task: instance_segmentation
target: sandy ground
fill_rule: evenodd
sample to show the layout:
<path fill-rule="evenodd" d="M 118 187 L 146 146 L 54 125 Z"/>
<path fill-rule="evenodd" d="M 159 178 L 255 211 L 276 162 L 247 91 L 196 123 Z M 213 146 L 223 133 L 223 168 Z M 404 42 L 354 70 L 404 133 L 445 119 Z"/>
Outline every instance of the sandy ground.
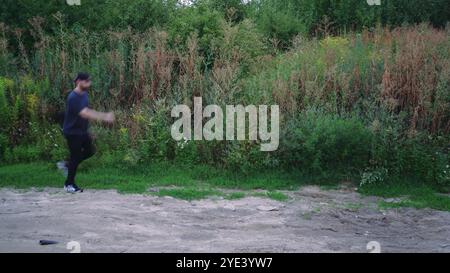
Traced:
<path fill-rule="evenodd" d="M 219 198 L 212 198 L 190 202 L 167 197 L 158 197 L 150 195 L 124 195 L 111 191 L 88 191 L 78 194 L 66 194 L 60 189 L 53 189 L 22 191 L 0 188 L 0 252 L 70 252 L 65 248 L 68 241 L 78 241 L 82 252 L 368 252 L 367 245 L 370 241 L 378 241 L 382 252 L 450 252 L 450 213 L 426 209 L 420 210 L 409 208 L 381 210 L 376 205 L 379 199 L 372 197 L 363 197 L 351 190 L 321 190 L 316 187 L 306 187 L 290 193 L 290 201 L 280 202 L 266 198 L 250 197 L 232 201 Z M 59 241 L 56 245 L 41 246 L 38 242 L 43 239 Z"/>

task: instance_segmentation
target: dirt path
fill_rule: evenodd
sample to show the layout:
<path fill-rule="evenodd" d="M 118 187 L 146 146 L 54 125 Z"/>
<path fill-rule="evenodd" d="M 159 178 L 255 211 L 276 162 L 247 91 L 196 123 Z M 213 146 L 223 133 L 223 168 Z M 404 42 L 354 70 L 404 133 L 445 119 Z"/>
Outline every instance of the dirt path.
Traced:
<path fill-rule="evenodd" d="M 81 252 L 367 252 L 367 242 L 378 241 L 382 252 L 450 252 L 450 213 L 431 210 L 418 210 L 409 208 L 381 210 L 376 207 L 377 197 L 362 197 L 353 191 L 339 190 L 323 191 L 316 187 L 307 187 L 295 192 L 289 192 L 290 200 L 286 202 L 279 202 L 265 198 L 251 197 L 231 201 L 217 198 L 190 202 L 171 198 L 145 195 L 124 195 L 111 191 L 90 191 L 73 195 L 64 193 L 59 189 L 46 189 L 42 191 L 23 191 L 0 189 L 0 252 L 67 252 L 66 243 L 72 240 L 80 242 Z M 37 243 L 40 239 L 57 240 L 60 244 L 42 247 Z"/>

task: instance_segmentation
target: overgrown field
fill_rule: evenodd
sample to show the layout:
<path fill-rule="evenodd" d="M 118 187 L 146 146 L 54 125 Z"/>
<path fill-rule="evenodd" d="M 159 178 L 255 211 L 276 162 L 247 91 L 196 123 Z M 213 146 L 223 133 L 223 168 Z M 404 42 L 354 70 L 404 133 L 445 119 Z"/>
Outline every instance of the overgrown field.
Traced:
<path fill-rule="evenodd" d="M 118 120 L 114 125 L 107 127 L 95 124 L 92 128 L 98 150 L 97 156 L 88 163 L 103 170 L 131 170 L 138 178 L 134 186 L 128 181 L 125 187 L 144 187 L 148 169 L 157 166 L 205 166 L 204 171 L 194 168 L 204 181 L 220 187 L 219 178 L 233 174 L 248 178 L 257 173 L 266 177 L 261 184 L 261 188 L 282 188 L 279 183 L 293 186 L 305 183 L 332 183 L 350 181 L 368 188 L 412 184 L 447 191 L 450 186 L 449 148 L 450 144 L 450 28 L 435 29 L 426 24 L 393 28 L 379 27 L 334 36 L 326 32 L 314 37 L 299 35 L 292 39 L 287 48 L 267 39 L 252 20 L 221 20 L 214 35 L 206 37 L 195 32 L 179 39 L 173 38 L 169 31 L 154 27 L 147 30 L 96 31 L 65 27 L 64 19 L 60 14 L 55 17 L 59 23 L 49 35 L 42 17 L 30 20 L 29 30 L 33 43 L 23 41 L 23 31 L 0 24 L 0 165 L 34 162 L 55 162 L 67 156 L 66 144 L 54 116 L 64 109 L 65 96 L 72 87 L 71 79 L 77 71 L 88 71 L 94 80 L 90 98 L 92 108 L 115 110 Z M 272 152 L 261 152 L 259 141 L 195 141 L 175 142 L 169 133 L 173 120 L 169 111 L 177 104 L 192 105 L 194 96 L 201 96 L 204 104 L 280 105 L 281 116 L 279 150 Z M 14 167 L 2 167 L 1 185 L 22 184 L 9 174 Z M 29 178 L 39 183 L 54 185 L 53 176 L 42 177 L 38 171 Z M 236 187 L 246 188 L 250 179 L 231 179 Z M 112 171 L 102 182 L 116 181 Z M 157 167 L 160 172 L 177 168 Z M 283 172 L 288 177 L 283 183 Z M 271 179 L 271 172 L 278 178 Z"/>

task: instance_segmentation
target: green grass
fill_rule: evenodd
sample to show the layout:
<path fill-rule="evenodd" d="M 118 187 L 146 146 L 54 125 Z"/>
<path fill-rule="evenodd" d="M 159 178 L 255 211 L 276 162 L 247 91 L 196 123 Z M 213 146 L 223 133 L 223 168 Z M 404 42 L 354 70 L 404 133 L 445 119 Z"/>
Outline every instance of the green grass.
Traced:
<path fill-rule="evenodd" d="M 235 192 L 231 193 L 225 196 L 225 199 L 229 200 L 233 200 L 240 199 L 246 197 L 246 194 L 243 192 Z"/>
<path fill-rule="evenodd" d="M 379 202 L 379 208 L 386 208 L 411 207 L 422 209 L 423 208 L 429 208 L 446 211 L 450 211 L 450 196 L 442 194 L 434 187 L 422 183 L 414 182 L 407 183 L 403 182 L 396 182 L 398 183 L 386 184 L 382 184 L 374 186 L 368 186 L 360 188 L 359 192 L 366 195 L 373 195 L 388 198 L 397 198 L 401 197 L 398 202 L 391 202 L 383 201 Z"/>
<path fill-rule="evenodd" d="M 244 175 L 202 166 L 191 166 L 163 163 L 159 163 L 137 166 L 133 168 L 126 167 L 120 168 L 102 165 L 96 166 L 95 158 L 81 165 L 77 179 L 78 185 L 90 189 L 114 189 L 121 193 L 149 193 L 149 187 L 156 187 L 160 190 L 155 194 L 161 196 L 170 196 L 181 199 L 188 200 L 200 199 L 210 196 L 220 196 L 229 200 L 243 198 L 247 195 L 265 197 L 280 201 L 285 201 L 290 198 L 278 190 L 294 190 L 304 185 L 311 184 L 311 180 L 301 179 L 299 175 L 280 172 L 260 172 L 252 174 Z M 424 184 L 412 182 L 404 183 L 399 182 L 395 183 L 361 187 L 358 192 L 367 195 L 373 195 L 387 198 L 402 197 L 399 202 L 389 202 L 383 201 L 378 204 L 380 208 L 412 207 L 419 208 L 431 208 L 439 210 L 450 211 L 450 197 L 439 193 L 436 188 Z M 34 188 L 39 189 L 46 187 L 62 187 L 64 179 L 53 164 L 43 163 L 20 164 L 0 166 L 0 187 L 8 187 L 20 189 Z M 330 182 L 326 184 L 319 184 L 323 188 L 335 189 Z M 230 189 L 237 190 L 227 194 L 218 189 Z M 262 190 L 258 192 L 245 193 L 245 190 Z"/>
<path fill-rule="evenodd" d="M 77 181 L 87 187 L 96 188 L 116 188 L 133 192 L 145 192 L 149 186 L 197 186 L 205 184 L 220 187 L 242 189 L 295 189 L 300 185 L 291 178 L 286 180 L 284 175 L 279 176 L 272 174 L 268 175 L 260 174 L 257 176 L 239 176 L 224 171 L 220 172 L 212 168 L 207 170 L 203 167 L 196 167 L 180 165 L 164 164 L 160 163 L 156 164 L 143 165 L 132 168 L 120 168 L 104 166 L 94 167 L 92 161 L 88 164 L 84 164 L 80 166 L 77 176 Z M 64 181 L 64 177 L 55 169 L 54 164 L 38 163 L 28 163 L 26 164 L 20 164 L 0 166 L 0 186 L 6 186 L 20 188 L 55 186 L 61 186 Z"/>
<path fill-rule="evenodd" d="M 164 187 L 175 186 L 171 189 L 163 188 L 158 191 L 158 195 L 164 195 L 189 200 L 199 199 L 214 195 L 222 196 L 227 199 L 238 199 L 247 196 L 242 192 L 222 193 L 216 189 L 221 188 L 225 189 L 248 190 L 263 189 L 271 192 L 266 197 L 278 200 L 286 200 L 285 195 L 274 191 L 279 189 L 288 190 L 297 189 L 302 183 L 293 177 L 282 173 L 259 173 L 251 175 L 238 175 L 234 173 L 203 166 L 189 166 L 160 163 L 137 166 L 133 168 L 119 168 L 108 166 L 95 166 L 96 161 L 91 159 L 80 166 L 76 179 L 77 183 L 83 187 L 93 189 L 114 189 L 122 193 L 147 193 L 150 187 Z M 52 187 L 62 187 L 65 178 L 56 170 L 55 164 L 41 163 L 27 163 L 21 164 L 0 166 L 0 187 L 10 187 L 18 189 Z"/>
<path fill-rule="evenodd" d="M 269 191 L 268 193 L 267 191 L 267 196 L 272 199 L 274 200 L 281 201 L 286 201 L 290 198 L 288 196 L 280 192 L 273 191 Z"/>
<path fill-rule="evenodd" d="M 223 195 L 221 191 L 209 189 L 204 189 L 182 188 L 178 188 L 176 189 L 162 189 L 155 195 L 162 196 L 169 196 L 180 199 L 187 200 L 193 200 L 202 199 L 211 196 L 221 196 Z"/>

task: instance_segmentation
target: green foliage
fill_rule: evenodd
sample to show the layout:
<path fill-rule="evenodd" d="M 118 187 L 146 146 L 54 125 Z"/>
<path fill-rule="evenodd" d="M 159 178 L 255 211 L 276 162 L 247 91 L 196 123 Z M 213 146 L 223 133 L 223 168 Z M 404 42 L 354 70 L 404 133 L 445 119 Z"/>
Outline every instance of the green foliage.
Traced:
<path fill-rule="evenodd" d="M 236 23 L 246 19 L 253 21 L 257 24 L 260 31 L 266 38 L 276 38 L 283 49 L 288 45 L 293 37 L 299 34 L 316 34 L 345 32 L 372 28 L 379 24 L 395 27 L 407 23 L 414 24 L 422 22 L 430 22 L 437 27 L 445 27 L 450 17 L 450 9 L 447 0 L 435 0 L 431 1 L 413 0 L 381 1 L 381 6 L 369 6 L 366 1 L 356 0 L 343 0 L 339 1 L 321 0 L 264 0 L 252 1 L 230 0 L 225 1 L 215 0 L 198 0 L 189 5 L 182 5 L 176 0 L 84 0 L 81 6 L 69 6 L 63 1 L 47 1 L 43 3 L 32 0 L 3 0 L 0 9 L 0 22 L 7 23 L 15 28 L 27 29 L 29 20 L 35 17 L 40 17 L 47 23 L 43 30 L 50 32 L 57 31 L 59 20 L 55 14 L 62 14 L 68 27 L 76 31 L 83 28 L 93 31 L 123 30 L 129 27 L 141 32 L 153 27 L 168 29 L 172 36 L 185 40 L 191 32 L 196 31 L 200 38 L 202 50 L 206 48 L 211 38 L 215 36 L 220 28 L 220 20 L 225 20 Z M 25 43 L 31 46 L 31 35 L 25 35 Z"/>
<path fill-rule="evenodd" d="M 356 118 L 344 118 L 334 115 L 326 114 L 316 110 L 309 110 L 290 122 L 287 126 L 287 130 L 282 138 L 284 144 L 282 153 L 285 161 L 290 167 L 309 170 L 315 174 L 319 174 L 328 170 L 334 170 L 338 172 L 350 173 L 365 167 L 368 164 L 370 156 L 370 147 L 372 135 L 370 131 Z"/>
<path fill-rule="evenodd" d="M 377 121 L 370 127 L 374 133 L 373 140 L 371 144 L 371 156 L 369 169 L 363 173 L 362 183 L 364 184 L 370 180 L 377 180 L 376 183 L 390 183 L 403 180 L 407 177 L 413 180 L 433 182 L 433 184 L 448 185 L 448 177 L 445 171 L 450 161 L 450 157 L 445 148 L 445 142 L 448 138 L 441 136 L 432 137 L 424 134 L 419 134 L 413 137 L 403 135 L 404 131 L 399 126 L 398 120 L 394 121 L 384 120 L 385 124 L 381 124 Z"/>
<path fill-rule="evenodd" d="M 223 14 L 224 18 L 225 18 L 230 21 L 236 23 L 241 21 L 246 17 L 247 13 L 247 6 L 240 0 L 229 0 L 225 1 L 219 0 L 203 0 L 207 3 L 208 3 L 211 8 L 217 10 Z"/>
<path fill-rule="evenodd" d="M 218 37 L 222 34 L 221 29 L 221 25 L 224 20 L 222 16 L 218 11 L 209 9 L 205 4 L 199 4 L 194 6 L 176 10 L 167 27 L 171 39 L 178 43 L 184 44 L 193 33 L 198 37 L 199 49 L 206 54 L 211 54 L 209 48 L 212 40 Z"/>
<path fill-rule="evenodd" d="M 261 1 L 258 5 L 257 11 L 255 11 L 255 20 L 261 32 L 267 37 L 277 39 L 278 42 L 281 42 L 281 46 L 286 48 L 293 37 L 299 34 L 307 34 L 307 29 L 304 23 L 297 14 L 297 12 L 288 0 L 288 3 L 273 1 Z"/>
<path fill-rule="evenodd" d="M 4 162 L 5 162 L 4 157 L 4 155 L 7 150 L 9 146 L 9 142 L 7 136 L 5 134 L 1 133 L 0 134 L 0 164 Z"/>
<path fill-rule="evenodd" d="M 20 145 L 22 146 L 17 146 L 11 149 L 8 149 L 5 153 L 4 157 L 6 162 L 14 163 L 27 162 L 33 162 L 39 160 L 43 155 L 41 152 L 40 147 L 34 146 L 26 146 Z"/>
<path fill-rule="evenodd" d="M 0 78 L 0 133 L 4 134 L 5 135 L 10 132 L 11 117 L 10 106 L 10 102 L 8 101 L 7 94 L 7 88 L 12 88 L 13 83 L 12 82 L 12 81 L 5 78 Z"/>
<path fill-rule="evenodd" d="M 373 170 L 368 169 L 362 173 L 361 178 L 360 185 L 361 187 L 370 184 L 378 184 L 382 183 L 387 179 L 388 175 L 388 169 L 384 168 L 381 168 Z"/>
<path fill-rule="evenodd" d="M 204 190 L 200 190 L 197 188 L 182 188 L 178 189 L 160 189 L 158 193 L 159 196 L 170 196 L 181 199 L 188 200 L 194 200 L 206 198 L 206 197 L 214 195 L 220 195 L 222 194 L 218 191 L 206 189 Z"/>
<path fill-rule="evenodd" d="M 124 28 L 131 27 L 135 29 L 145 30 L 151 27 L 164 25 L 169 21 L 169 17 L 175 8 L 175 1 L 150 0 L 136 0 L 132 1 L 126 0 L 107 0 L 103 7 L 105 14 L 103 20 L 100 20 L 100 24 L 94 24 L 101 29 L 116 28 Z"/>
<path fill-rule="evenodd" d="M 61 1 L 48 1 L 44 3 L 40 3 L 32 0 L 3 0 L 0 12 L 0 21 L 8 23 L 16 27 L 23 27 L 27 25 L 29 19 L 39 16 L 51 23 L 55 23 L 56 19 L 52 16 L 58 12 L 65 14 L 69 27 L 88 27 L 92 30 L 103 31 L 111 29 L 117 29 L 126 28 L 129 26 L 142 30 L 152 26 L 165 24 L 169 19 L 169 14 L 176 6 L 177 1 L 171 0 L 82 0 L 81 6 L 71 6 L 67 4 L 65 0 Z"/>
<path fill-rule="evenodd" d="M 274 169 L 280 166 L 279 161 L 273 154 L 268 153 L 260 151 L 260 143 L 249 141 L 240 141 L 238 142 L 232 142 L 228 143 L 226 148 L 226 152 L 223 163 L 229 168 L 235 171 L 239 171 L 248 174 L 254 172 L 255 170 L 268 169 Z"/>
<path fill-rule="evenodd" d="M 367 184 L 359 189 L 359 192 L 366 195 L 374 195 L 386 198 L 393 198 L 394 200 L 381 201 L 378 207 L 385 208 L 413 207 L 418 208 L 431 208 L 439 210 L 450 211 L 450 197 L 444 193 L 448 192 L 448 188 L 438 189 L 432 185 L 427 184 L 420 181 L 416 181 L 409 179 L 407 180 L 398 181 L 395 183 Z"/>
<path fill-rule="evenodd" d="M 281 192 L 273 191 L 269 191 L 268 193 L 267 191 L 267 196 L 272 199 L 274 200 L 281 201 L 286 201 L 290 198 L 288 196 Z"/>
<path fill-rule="evenodd" d="M 263 36 L 259 33 L 256 26 L 252 21 L 246 19 L 236 24 L 232 24 L 229 22 L 222 22 L 221 28 L 223 35 L 214 38 L 211 42 L 211 46 L 213 50 L 214 58 L 219 61 L 228 61 L 232 60 L 239 63 L 240 72 L 244 72 L 245 73 L 252 69 L 252 67 L 256 65 L 257 58 L 267 53 L 267 46 L 265 45 Z M 231 63 L 231 65 L 236 65 L 236 63 Z"/>
<path fill-rule="evenodd" d="M 119 120 L 114 126 L 93 125 L 92 130 L 99 140 L 96 161 L 104 166 L 124 170 L 128 168 L 140 172 L 143 165 L 170 162 L 191 166 L 208 166 L 197 170 L 194 179 L 215 179 L 216 173 L 208 168 L 213 166 L 227 172 L 251 175 L 267 169 L 266 177 L 276 170 L 295 172 L 299 179 L 318 177 L 335 180 L 362 177 L 362 184 L 388 184 L 408 176 L 431 184 L 448 185 L 448 154 L 450 106 L 450 74 L 448 29 L 437 30 L 425 25 L 388 28 L 408 23 L 430 21 L 437 26 L 442 26 L 449 20 L 444 1 L 438 0 L 426 4 L 422 1 L 383 1 L 381 6 L 369 6 L 363 1 L 293 0 L 283 1 L 265 0 L 248 2 L 205 0 L 196 1 L 191 5 L 178 5 L 177 1 L 85 0 L 80 7 L 71 7 L 60 1 L 49 2 L 41 5 L 29 0 L 12 1 L 6 0 L 0 12 L 0 21 L 8 22 L 9 26 L 0 25 L 0 155 L 3 163 L 40 160 L 61 160 L 66 154 L 65 141 L 58 127 L 51 122 L 51 117 L 63 109 L 67 92 L 72 88 L 71 78 L 77 71 L 90 71 L 94 80 L 90 96 L 91 106 L 99 110 L 114 109 Z M 174 105 L 182 103 L 191 106 L 193 96 L 202 96 L 206 104 L 276 104 L 280 106 L 282 135 L 279 150 L 271 153 L 261 152 L 259 141 L 220 142 L 198 141 L 175 142 L 170 135 L 171 118 L 170 111 Z M 253 188 L 271 182 L 270 177 L 243 181 Z M 129 190 L 143 189 L 144 184 L 138 181 L 136 188 L 129 184 Z M 30 20 L 35 14 L 44 17 Z M 20 26 L 23 32 L 13 30 Z"/>
<path fill-rule="evenodd" d="M 304 33 L 321 34 L 326 34 L 359 30 L 366 28 L 372 28 L 379 24 L 395 27 L 407 23 L 431 22 L 435 26 L 444 27 L 450 18 L 450 10 L 445 0 L 424 1 L 418 0 L 381 1 L 381 6 L 369 6 L 366 1 L 354 0 L 331 1 L 329 0 L 287 0 L 283 1 L 271 0 L 262 0 L 258 1 L 252 1 L 249 3 L 252 16 L 265 34 L 270 37 L 274 37 L 280 40 L 284 44 L 290 41 L 295 35 Z"/>

